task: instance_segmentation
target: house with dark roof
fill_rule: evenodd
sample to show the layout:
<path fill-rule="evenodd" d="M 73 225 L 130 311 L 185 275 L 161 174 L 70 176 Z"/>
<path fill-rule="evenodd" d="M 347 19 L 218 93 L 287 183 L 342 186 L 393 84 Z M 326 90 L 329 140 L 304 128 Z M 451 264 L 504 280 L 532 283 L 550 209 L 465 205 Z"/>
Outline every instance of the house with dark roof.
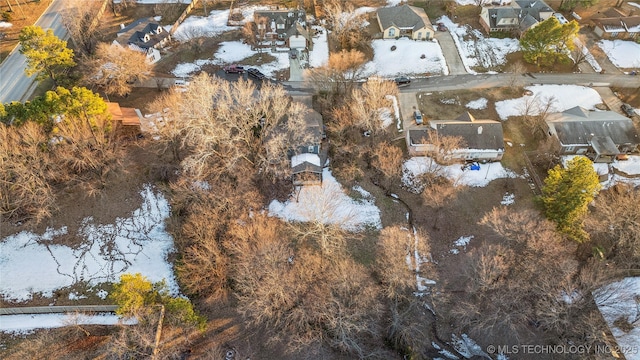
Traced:
<path fill-rule="evenodd" d="M 292 101 L 301 102 L 307 106 L 308 110 L 304 118 L 305 122 L 305 126 L 303 130 L 306 133 L 302 136 L 291 136 L 300 139 L 305 139 L 300 143 L 295 143 L 291 155 L 292 180 L 294 186 L 322 184 L 323 165 L 326 160 L 326 151 L 322 152 L 322 141 L 324 137 L 323 122 L 322 115 L 312 108 L 312 100 L 311 96 L 294 96 Z"/>
<path fill-rule="evenodd" d="M 405 36 L 415 40 L 429 40 L 433 38 L 434 34 L 434 30 L 428 17 L 424 9 L 417 7 L 405 4 L 400 6 L 379 8 L 376 13 L 377 19 L 384 39 L 392 39 Z"/>
<path fill-rule="evenodd" d="M 614 8 L 611 8 L 605 11 L 595 14 L 592 19 L 594 26 L 594 31 L 600 38 L 607 39 L 629 39 L 633 40 L 640 37 L 640 15 L 631 16 L 624 13 L 618 9 Z"/>
<path fill-rule="evenodd" d="M 147 53 L 149 61 L 153 63 L 160 59 L 160 54 L 158 50 L 166 45 L 171 39 L 170 34 L 158 23 L 152 18 L 143 18 L 135 21 L 127 26 L 122 26 L 121 30 L 117 32 L 117 37 L 113 43 L 124 47 L 127 46 L 135 50 Z"/>
<path fill-rule="evenodd" d="M 577 154 L 586 156 L 595 162 L 611 162 L 620 154 L 627 154 L 637 151 L 640 144 L 640 138 L 637 130 L 634 126 L 632 120 L 615 112 L 609 111 L 590 111 L 580 107 L 575 107 L 562 112 L 550 114 L 546 121 L 550 135 L 556 139 L 560 150 L 560 154 L 565 155 Z"/>
<path fill-rule="evenodd" d="M 487 33 L 500 31 L 513 32 L 520 36 L 527 30 L 552 16 L 554 12 L 543 0 L 516 0 L 507 5 L 483 7 L 480 14 L 480 23 Z"/>
<path fill-rule="evenodd" d="M 436 154 L 438 149 L 433 140 L 441 136 L 461 137 L 465 146 L 454 150 L 449 154 L 444 155 L 444 158 L 436 157 L 438 161 L 448 162 L 453 161 L 500 161 L 504 153 L 504 143 L 502 123 L 498 121 L 485 119 L 481 120 L 475 119 L 470 113 L 466 112 L 455 120 L 430 120 L 427 129 L 412 129 L 407 132 L 406 138 L 407 146 L 410 155 L 415 156 Z"/>
<path fill-rule="evenodd" d="M 294 49 L 307 49 L 312 50 L 313 44 L 312 37 L 307 24 L 306 13 L 303 9 L 286 9 L 284 10 L 270 10 L 264 11 L 262 10 L 254 12 L 254 22 L 260 32 L 264 32 L 265 36 L 265 41 L 270 41 L 272 46 L 285 46 Z"/>

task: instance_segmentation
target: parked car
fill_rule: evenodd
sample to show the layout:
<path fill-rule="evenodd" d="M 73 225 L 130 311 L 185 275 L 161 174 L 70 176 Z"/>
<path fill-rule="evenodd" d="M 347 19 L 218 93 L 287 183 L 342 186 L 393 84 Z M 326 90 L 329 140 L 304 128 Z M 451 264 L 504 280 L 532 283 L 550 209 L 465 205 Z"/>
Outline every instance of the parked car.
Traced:
<path fill-rule="evenodd" d="M 405 77 L 399 77 L 394 79 L 395 82 L 398 87 L 409 86 L 411 82 L 411 81 L 409 78 Z"/>
<path fill-rule="evenodd" d="M 446 32 L 447 30 L 446 25 L 445 27 L 444 23 L 440 22 L 438 23 L 437 24 L 437 30 L 442 32 Z"/>
<path fill-rule="evenodd" d="M 554 13 L 553 16 L 556 17 L 556 18 L 561 25 L 567 24 L 568 22 L 568 20 L 560 13 Z"/>
<path fill-rule="evenodd" d="M 257 69 L 253 68 L 250 68 L 246 70 L 248 75 L 259 80 L 261 80 L 265 78 L 266 76 L 261 72 Z"/>
<path fill-rule="evenodd" d="M 419 110 L 415 110 L 414 113 L 414 118 L 417 125 L 422 125 L 423 123 L 423 118 Z"/>
<path fill-rule="evenodd" d="M 226 73 L 236 73 L 240 74 L 244 73 L 245 70 L 244 67 L 237 65 L 233 64 L 235 65 L 229 65 L 224 67 L 223 69 L 225 72 Z"/>
<path fill-rule="evenodd" d="M 292 59 L 296 59 L 297 57 L 298 51 L 296 49 L 292 49 L 290 52 L 290 58 Z"/>
<path fill-rule="evenodd" d="M 633 107 L 628 104 L 625 103 L 621 105 L 621 109 L 627 116 L 632 117 L 636 115 L 636 113 Z"/>

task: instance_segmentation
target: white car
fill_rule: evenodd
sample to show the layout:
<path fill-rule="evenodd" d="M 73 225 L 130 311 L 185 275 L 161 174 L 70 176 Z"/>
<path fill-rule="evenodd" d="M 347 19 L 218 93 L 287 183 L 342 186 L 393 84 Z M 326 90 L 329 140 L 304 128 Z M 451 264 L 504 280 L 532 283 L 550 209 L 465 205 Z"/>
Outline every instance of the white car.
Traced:
<path fill-rule="evenodd" d="M 569 21 L 560 13 L 554 13 L 553 16 L 558 20 L 561 25 L 567 24 Z"/>

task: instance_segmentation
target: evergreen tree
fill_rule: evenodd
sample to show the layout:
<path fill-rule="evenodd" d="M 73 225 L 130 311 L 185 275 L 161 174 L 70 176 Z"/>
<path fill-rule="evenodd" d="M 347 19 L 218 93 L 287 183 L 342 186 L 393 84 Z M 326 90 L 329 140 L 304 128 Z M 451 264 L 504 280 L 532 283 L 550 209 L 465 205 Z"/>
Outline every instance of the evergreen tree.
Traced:
<path fill-rule="evenodd" d="M 20 31 L 19 40 L 21 47 L 20 51 L 27 59 L 27 65 L 25 72 L 27 76 L 37 75 L 36 80 L 43 80 L 49 76 L 57 85 L 58 76 L 67 69 L 76 65 L 73 59 L 74 55 L 73 51 L 67 47 L 66 41 L 60 39 L 54 35 L 53 31 L 49 29 L 45 32 L 40 26 L 27 26 Z"/>
<path fill-rule="evenodd" d="M 580 242 L 586 240 L 587 235 L 582 228 L 582 220 L 588 211 L 588 205 L 594 198 L 600 189 L 599 177 L 593 168 L 592 163 L 587 157 L 577 156 L 568 162 L 565 167 L 557 165 L 548 172 L 540 199 L 544 209 L 546 217 L 555 222 L 558 230 L 566 234 L 572 239 Z"/>
<path fill-rule="evenodd" d="M 164 306 L 168 322 L 177 325 L 196 325 L 202 330 L 206 323 L 206 319 L 196 313 L 190 301 L 186 298 L 171 296 L 164 281 L 153 283 L 140 273 L 132 274 L 126 274 L 121 275 L 119 283 L 114 284 L 114 290 L 110 296 L 115 301 L 118 306 L 116 313 L 121 316 L 128 317 L 136 317 L 140 321 L 144 322 L 148 315 L 157 310 L 157 306 Z"/>
<path fill-rule="evenodd" d="M 539 66 L 550 66 L 558 62 L 565 63 L 571 61 L 568 55 L 574 48 L 573 38 L 579 32 L 579 26 L 577 22 L 572 21 L 563 25 L 553 16 L 546 20 L 526 31 L 520 41 L 521 48 L 522 48 L 524 60 Z"/>

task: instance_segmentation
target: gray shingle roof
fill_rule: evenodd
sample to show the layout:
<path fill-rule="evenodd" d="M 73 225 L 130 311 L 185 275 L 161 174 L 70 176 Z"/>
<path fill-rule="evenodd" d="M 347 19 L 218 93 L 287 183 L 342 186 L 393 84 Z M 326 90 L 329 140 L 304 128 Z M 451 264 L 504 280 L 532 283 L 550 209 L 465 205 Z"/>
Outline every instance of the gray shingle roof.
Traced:
<path fill-rule="evenodd" d="M 632 144 L 640 144 L 640 137 L 631 119 L 611 111 L 589 111 L 579 107 L 575 107 L 560 113 L 550 114 L 547 123 L 550 127 L 554 129 L 560 142 L 565 145 L 590 145 L 593 137 L 609 137 L 615 145 Z"/>
<path fill-rule="evenodd" d="M 151 48 L 166 38 L 170 36 L 168 32 L 163 30 L 159 24 L 155 22 L 153 18 L 143 18 L 137 20 L 120 30 L 117 34 L 119 43 L 123 45 L 134 45 L 144 50 Z M 145 42 L 144 39 L 145 34 L 149 34 L 149 40 Z"/>
<path fill-rule="evenodd" d="M 377 15 L 383 30 L 387 29 L 392 26 L 400 28 L 409 28 L 416 30 L 431 25 L 431 24 L 426 13 L 422 8 L 411 6 L 405 4 L 400 6 L 381 8 L 377 10 Z"/>

